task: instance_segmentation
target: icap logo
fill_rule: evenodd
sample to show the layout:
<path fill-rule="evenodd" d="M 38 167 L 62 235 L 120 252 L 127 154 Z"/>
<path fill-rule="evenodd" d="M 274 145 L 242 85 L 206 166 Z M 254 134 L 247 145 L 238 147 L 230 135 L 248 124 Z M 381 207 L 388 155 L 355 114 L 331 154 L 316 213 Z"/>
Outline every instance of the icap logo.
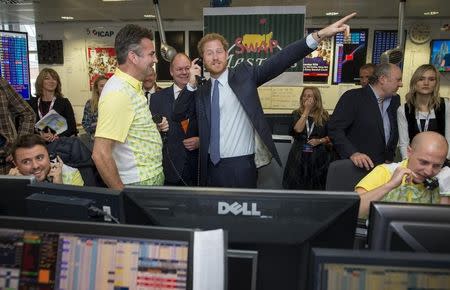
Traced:
<path fill-rule="evenodd" d="M 241 203 L 235 202 L 230 205 L 229 203 L 225 202 L 218 202 L 218 214 L 221 215 L 225 215 L 231 212 L 231 213 L 235 215 L 254 216 L 261 216 L 261 212 L 257 210 L 257 203 L 251 203 L 251 208 L 250 210 L 249 205 L 247 202 L 243 202 L 241 206 Z"/>

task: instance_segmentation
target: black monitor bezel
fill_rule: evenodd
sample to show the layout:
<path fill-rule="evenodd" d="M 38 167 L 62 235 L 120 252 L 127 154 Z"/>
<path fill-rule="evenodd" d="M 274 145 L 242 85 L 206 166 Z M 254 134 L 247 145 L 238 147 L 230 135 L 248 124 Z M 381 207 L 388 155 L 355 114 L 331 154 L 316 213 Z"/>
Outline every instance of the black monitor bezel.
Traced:
<path fill-rule="evenodd" d="M 449 205 L 431 204 L 393 203 L 394 202 L 372 202 L 370 208 L 369 216 L 368 239 L 368 247 L 372 250 L 380 250 L 387 251 L 389 250 L 388 235 L 388 230 L 389 224 L 393 221 L 430 222 L 446 222 L 450 221 L 450 209 Z M 429 214 L 431 210 L 434 214 Z"/>
<path fill-rule="evenodd" d="M 102 209 L 97 203 L 102 200 L 103 204 L 111 207 L 111 214 L 122 223 L 124 221 L 123 198 L 122 191 L 102 187 L 82 186 L 59 184 L 44 182 L 38 182 L 40 183 L 35 183 L 28 186 L 30 195 L 35 193 L 53 195 L 93 199 L 96 206 Z"/>
<path fill-rule="evenodd" d="M 446 223 L 429 222 L 393 221 L 389 223 L 387 243 L 390 245 L 389 249 L 393 251 L 400 250 L 393 247 L 393 242 L 394 236 L 398 236 L 411 250 L 415 252 L 438 253 L 450 253 L 450 249 L 446 245 L 438 248 L 440 250 L 432 250 L 428 249 L 413 235 L 408 230 L 408 228 L 419 228 L 422 232 L 424 229 L 428 231 L 432 230 L 435 233 L 439 232 L 442 236 L 443 231 L 446 231 L 446 233 L 450 233 L 450 221 Z M 430 236 L 426 236 L 428 240 L 435 243 L 439 241 L 443 242 L 442 238 L 438 238 L 434 239 Z"/>
<path fill-rule="evenodd" d="M 23 217 L 0 216 L 0 229 L 15 229 L 28 231 L 61 233 L 100 236 L 115 238 L 124 238 L 154 240 L 168 240 L 188 242 L 188 267 L 187 290 L 193 290 L 193 263 L 194 237 L 195 229 L 180 228 L 156 227 L 131 225 L 85 222 L 76 221 L 43 219 Z"/>
<path fill-rule="evenodd" d="M 27 187 L 31 185 L 38 184 L 34 176 L 20 176 L 4 175 L 0 175 L 0 186 L 2 193 L 0 201 L 0 215 L 19 215 L 21 216 L 26 214 L 25 202 L 25 198 L 30 195 Z M 13 183 L 17 182 L 17 186 L 10 186 L 10 187 L 18 190 L 11 192 L 6 192 L 5 185 L 2 181 L 6 181 L 8 183 Z"/>

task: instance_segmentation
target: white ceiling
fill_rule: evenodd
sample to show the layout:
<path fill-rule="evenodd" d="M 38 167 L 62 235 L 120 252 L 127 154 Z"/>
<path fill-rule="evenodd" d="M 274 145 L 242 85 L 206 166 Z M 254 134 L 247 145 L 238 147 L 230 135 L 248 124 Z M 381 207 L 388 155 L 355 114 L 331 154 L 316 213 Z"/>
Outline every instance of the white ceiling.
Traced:
<path fill-rule="evenodd" d="M 60 16 L 73 16 L 75 21 L 121 21 L 133 21 L 144 20 L 143 14 L 155 14 L 153 0 L 131 0 L 124 2 L 103 2 L 99 0 L 0 0 L 0 23 L 4 24 L 23 23 L 51 23 L 65 21 Z M 326 17 L 325 12 L 332 10 L 336 11 L 343 15 L 354 11 L 358 12 L 358 18 L 397 18 L 399 4 L 398 0 L 278 0 L 233 0 L 231 7 L 258 6 L 277 6 L 302 5 L 306 6 L 307 17 Z M 202 7 L 209 7 L 210 0 L 159 0 L 159 6 L 163 20 L 179 20 L 202 21 Z M 407 0 L 405 7 L 405 18 L 450 18 L 450 0 Z M 435 16 L 424 16 L 423 13 L 431 10 L 441 12 Z"/>

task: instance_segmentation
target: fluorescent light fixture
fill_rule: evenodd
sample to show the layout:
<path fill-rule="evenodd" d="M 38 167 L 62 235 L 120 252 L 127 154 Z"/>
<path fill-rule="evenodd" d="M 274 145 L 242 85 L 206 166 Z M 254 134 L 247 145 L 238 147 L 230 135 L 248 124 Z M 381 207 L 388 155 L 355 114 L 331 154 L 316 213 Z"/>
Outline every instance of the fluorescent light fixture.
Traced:
<path fill-rule="evenodd" d="M 133 0 L 101 0 L 104 2 L 124 2 L 131 1 Z"/>
<path fill-rule="evenodd" d="M 71 16 L 61 16 L 61 19 L 68 20 L 72 20 L 75 18 Z"/>
<path fill-rule="evenodd" d="M 339 15 L 339 12 L 331 11 L 329 12 L 328 13 L 327 11 L 326 16 L 334 16 Z"/>
<path fill-rule="evenodd" d="M 152 14 L 147 14 L 143 16 L 146 18 L 155 18 L 156 16 Z"/>
<path fill-rule="evenodd" d="M 439 11 L 427 11 L 429 12 L 424 12 L 424 15 L 429 16 L 438 15 L 439 13 Z"/>

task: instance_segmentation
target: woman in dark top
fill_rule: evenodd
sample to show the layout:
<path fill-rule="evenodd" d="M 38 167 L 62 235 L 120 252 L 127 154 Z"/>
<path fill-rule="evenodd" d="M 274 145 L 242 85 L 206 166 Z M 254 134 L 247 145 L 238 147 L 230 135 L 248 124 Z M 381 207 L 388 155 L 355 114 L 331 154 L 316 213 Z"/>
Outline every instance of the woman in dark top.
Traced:
<path fill-rule="evenodd" d="M 285 168 L 283 180 L 283 187 L 287 189 L 300 189 L 317 190 L 324 189 L 328 167 L 333 155 L 329 151 L 327 147 L 329 140 L 326 129 L 326 124 L 329 118 L 327 111 L 323 109 L 320 91 L 317 87 L 305 87 L 300 98 L 300 107 L 292 112 L 293 120 L 291 130 L 291 134 L 294 139 Z"/>
<path fill-rule="evenodd" d="M 36 90 L 36 97 L 30 99 L 29 103 L 35 112 L 37 122 L 41 119 L 52 109 L 66 119 L 67 123 L 67 130 L 58 135 L 56 132 L 49 128 L 47 128 L 39 132 L 44 139 L 48 142 L 52 142 L 58 138 L 58 136 L 72 136 L 77 134 L 75 118 L 73 109 L 69 100 L 62 95 L 61 88 L 61 83 L 59 75 L 55 70 L 48 68 L 43 68 L 39 74 L 36 80 L 35 86 Z"/>

